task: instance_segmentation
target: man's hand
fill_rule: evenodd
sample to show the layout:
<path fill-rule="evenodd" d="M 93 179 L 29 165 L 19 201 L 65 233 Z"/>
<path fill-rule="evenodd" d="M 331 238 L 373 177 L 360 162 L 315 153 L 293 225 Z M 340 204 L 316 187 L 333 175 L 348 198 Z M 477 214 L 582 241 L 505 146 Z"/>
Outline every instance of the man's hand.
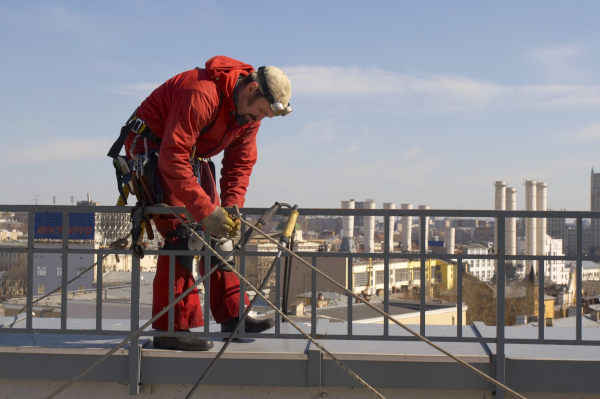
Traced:
<path fill-rule="evenodd" d="M 200 224 L 208 229 L 212 235 L 219 237 L 225 237 L 229 232 L 233 226 L 233 220 L 231 220 L 227 211 L 219 206 L 217 206 L 213 212 L 202 220 Z"/>

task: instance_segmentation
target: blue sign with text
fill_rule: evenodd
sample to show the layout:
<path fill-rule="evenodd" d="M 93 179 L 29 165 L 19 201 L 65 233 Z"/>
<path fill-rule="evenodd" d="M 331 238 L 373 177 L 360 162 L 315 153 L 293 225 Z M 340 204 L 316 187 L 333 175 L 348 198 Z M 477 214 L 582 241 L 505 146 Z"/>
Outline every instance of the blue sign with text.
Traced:
<path fill-rule="evenodd" d="M 62 213 L 36 213 L 34 219 L 34 239 L 62 239 Z M 94 240 L 95 215 L 92 213 L 73 213 L 69 215 L 69 240 Z"/>

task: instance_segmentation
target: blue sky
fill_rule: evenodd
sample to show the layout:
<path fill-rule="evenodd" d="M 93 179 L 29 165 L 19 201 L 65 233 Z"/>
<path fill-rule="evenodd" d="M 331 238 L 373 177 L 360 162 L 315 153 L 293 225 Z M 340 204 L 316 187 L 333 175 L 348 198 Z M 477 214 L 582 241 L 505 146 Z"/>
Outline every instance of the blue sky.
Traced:
<path fill-rule="evenodd" d="M 173 75 L 203 64 L 210 57 L 221 53 L 254 65 L 279 65 L 292 80 L 294 113 L 287 117 L 265 121 L 258 135 L 259 155 L 247 197 L 247 206 L 267 206 L 276 200 L 297 203 L 302 207 L 340 207 L 340 200 L 373 198 L 378 202 L 425 204 L 437 209 L 490 209 L 494 204 L 493 180 L 504 180 L 518 189 L 518 209 L 524 208 L 524 178 L 548 182 L 548 205 L 554 209 L 589 210 L 589 169 L 600 169 L 600 71 L 600 2 L 511 1 L 497 2 L 457 1 L 374 1 L 230 2 L 190 1 L 16 2 L 0 1 L 0 169 L 0 204 L 31 204 L 34 194 L 42 194 L 41 203 L 68 203 L 71 195 L 82 200 L 88 191 L 100 204 L 113 204 L 118 196 L 110 159 L 104 156 L 126 118 L 154 88 Z"/>

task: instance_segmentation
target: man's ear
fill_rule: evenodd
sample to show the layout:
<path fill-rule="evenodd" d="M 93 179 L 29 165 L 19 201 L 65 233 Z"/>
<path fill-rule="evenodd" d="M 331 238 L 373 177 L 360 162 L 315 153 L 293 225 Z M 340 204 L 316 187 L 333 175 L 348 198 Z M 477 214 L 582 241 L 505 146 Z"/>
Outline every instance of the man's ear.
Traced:
<path fill-rule="evenodd" d="M 256 82 L 251 82 L 246 86 L 245 90 L 247 93 L 251 93 L 259 89 L 258 83 Z"/>

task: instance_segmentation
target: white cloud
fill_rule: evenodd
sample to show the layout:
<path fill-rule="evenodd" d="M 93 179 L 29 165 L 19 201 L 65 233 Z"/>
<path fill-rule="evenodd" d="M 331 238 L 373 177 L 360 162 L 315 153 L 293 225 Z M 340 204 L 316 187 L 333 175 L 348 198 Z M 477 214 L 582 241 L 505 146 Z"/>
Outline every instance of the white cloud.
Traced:
<path fill-rule="evenodd" d="M 133 84 L 120 86 L 121 87 L 111 89 L 111 88 L 106 89 L 108 91 L 129 96 L 140 100 L 144 100 L 150 95 L 153 90 L 157 88 L 161 84 L 153 83 L 141 83 L 137 84 Z"/>
<path fill-rule="evenodd" d="M 600 123 L 597 123 L 590 125 L 580 130 L 574 135 L 576 138 L 583 139 L 600 139 Z"/>
<path fill-rule="evenodd" d="M 0 153 L 0 164 L 23 164 L 89 159 L 97 159 L 105 157 L 112 144 L 112 140 L 105 138 L 98 138 L 86 139 L 61 137 L 27 146 L 4 148 Z"/>
<path fill-rule="evenodd" d="M 341 151 L 346 154 L 350 154 L 358 152 L 358 151 L 360 148 L 361 147 L 357 144 L 352 145 L 348 146 L 347 146 L 343 148 L 342 149 Z"/>
<path fill-rule="evenodd" d="M 289 66 L 284 68 L 292 82 L 294 95 L 303 97 L 328 96 L 336 96 L 342 99 L 361 101 L 361 108 L 372 111 L 389 112 L 401 111 L 410 113 L 431 114 L 468 112 L 488 109 L 495 110 L 548 109 L 557 110 L 600 106 L 600 86 L 563 84 L 521 85 L 512 86 L 455 75 L 426 74 L 418 75 L 406 74 L 375 68 L 315 66 Z M 129 96 L 141 100 L 145 99 L 159 84 L 155 83 L 139 83 L 106 89 L 109 91 Z M 317 133 L 325 140 L 332 139 L 328 128 Z M 319 129 L 323 129 L 323 122 L 319 121 Z M 306 133 L 313 133 L 308 125 Z"/>
<path fill-rule="evenodd" d="M 412 147 L 405 152 L 403 156 L 403 159 L 407 161 L 410 160 L 415 159 L 423 150 L 423 148 L 421 147 Z"/>
<path fill-rule="evenodd" d="M 502 87 L 493 83 L 481 82 L 459 76 L 431 75 L 423 77 L 382 70 L 378 68 L 341 67 L 313 66 L 294 66 L 284 68 L 293 83 L 294 93 L 307 94 L 376 94 L 414 92 L 424 92 L 437 93 L 444 92 L 465 95 L 481 99 L 492 98 Z"/>
<path fill-rule="evenodd" d="M 294 95 L 307 96 L 336 96 L 346 99 L 354 98 L 363 101 L 365 108 L 372 107 L 381 98 L 386 107 L 421 113 L 450 113 L 474 111 L 489 108 L 494 110 L 505 109 L 571 109 L 575 107 L 596 107 L 600 105 L 600 86 L 573 85 L 565 84 L 530 85 L 505 85 L 453 75 L 424 75 L 420 76 L 383 70 L 378 68 L 309 66 L 292 66 L 284 68 L 293 84 Z"/>
<path fill-rule="evenodd" d="M 592 75 L 586 68 L 581 58 L 590 52 L 581 46 L 562 46 L 560 47 L 547 48 L 534 50 L 529 53 L 529 56 L 537 62 L 541 71 L 544 75 L 546 79 L 552 82 L 579 82 L 584 81 Z"/>

